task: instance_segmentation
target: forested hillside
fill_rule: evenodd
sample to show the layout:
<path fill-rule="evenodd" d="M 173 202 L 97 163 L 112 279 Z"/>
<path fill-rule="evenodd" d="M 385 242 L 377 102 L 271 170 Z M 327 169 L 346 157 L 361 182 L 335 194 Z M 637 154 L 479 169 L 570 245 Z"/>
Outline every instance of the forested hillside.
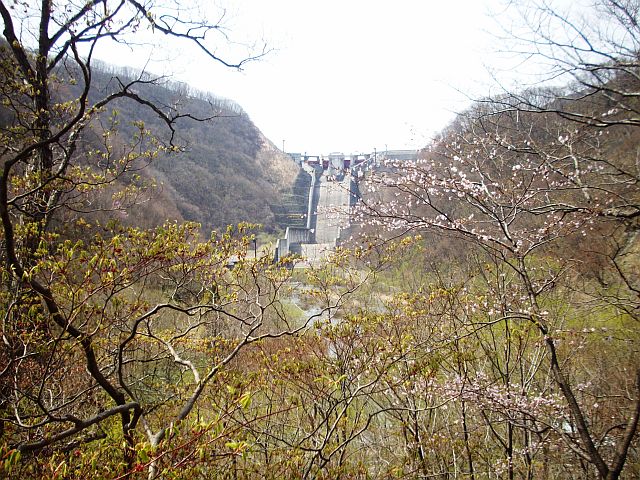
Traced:
<path fill-rule="evenodd" d="M 411 383 L 423 375 L 421 388 L 395 400 L 408 411 L 396 416 L 412 470 L 403 472 L 429 477 L 459 469 L 469 478 L 631 478 L 638 477 L 637 429 L 640 410 L 640 369 L 638 365 L 640 294 L 640 201 L 638 152 L 640 104 L 637 57 L 615 49 L 615 60 L 590 45 L 603 64 L 567 60 L 586 55 L 576 43 L 545 40 L 551 51 L 544 53 L 558 62 L 555 74 L 564 71 L 574 80 L 563 88 L 535 88 L 478 100 L 421 153 L 421 159 L 414 163 L 394 162 L 369 175 L 361 209 L 363 231 L 390 238 L 417 234 L 420 247 L 389 274 L 389 292 L 393 292 L 386 323 L 399 326 L 409 340 L 402 351 L 424 367 Z M 619 20 L 633 13 L 620 4 L 601 2 L 600 7 Z M 568 28 L 564 19 L 542 8 L 545 18 Z M 595 43 L 606 38 L 588 37 Z"/>
<path fill-rule="evenodd" d="M 119 69 L 100 63 L 92 72 L 92 88 L 88 98 L 93 101 L 118 91 L 124 85 L 135 84 L 131 91 L 170 114 L 181 109 L 189 114 L 177 119 L 172 131 L 153 109 L 122 99 L 115 99 L 94 123 L 94 133 L 107 124 L 115 126 L 121 138 L 133 137 L 141 124 L 148 130 L 148 143 L 152 135 L 165 145 L 172 143 L 175 149 L 159 151 L 156 157 L 138 172 L 146 181 L 155 180 L 155 187 L 139 198 L 139 202 L 123 211 L 123 222 L 148 227 L 158 225 L 169 219 L 200 222 L 205 232 L 241 222 L 260 223 L 267 232 L 286 227 L 286 215 L 276 218 L 275 212 L 280 212 L 285 198 L 290 196 L 299 170 L 293 161 L 264 137 L 239 105 L 211 94 L 195 91 L 182 84 L 173 83 L 146 73 L 140 79 L 135 69 Z M 80 94 L 77 72 L 53 94 L 62 102 Z M 85 149 L 100 147 L 100 133 L 85 134 Z"/>

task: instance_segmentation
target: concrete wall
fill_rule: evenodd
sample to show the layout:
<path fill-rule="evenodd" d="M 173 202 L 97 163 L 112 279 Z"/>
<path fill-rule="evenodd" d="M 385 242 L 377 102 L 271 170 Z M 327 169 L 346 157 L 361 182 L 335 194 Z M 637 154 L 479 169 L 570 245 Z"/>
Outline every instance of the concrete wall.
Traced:
<path fill-rule="evenodd" d="M 285 235 L 285 238 L 288 242 L 289 246 L 295 243 L 310 243 L 312 239 L 312 235 L 310 230 L 306 228 L 287 227 Z"/>
<path fill-rule="evenodd" d="M 284 257 L 288 255 L 289 255 L 289 245 L 287 239 L 279 239 L 278 242 L 277 246 L 278 254 L 278 258 L 275 260 L 279 260 Z"/>
<path fill-rule="evenodd" d="M 311 175 L 311 181 L 308 195 L 307 216 L 306 228 L 309 229 L 313 228 L 313 221 L 312 216 L 314 212 L 314 193 L 316 185 L 316 177 L 315 170 L 311 172 L 307 172 Z"/>

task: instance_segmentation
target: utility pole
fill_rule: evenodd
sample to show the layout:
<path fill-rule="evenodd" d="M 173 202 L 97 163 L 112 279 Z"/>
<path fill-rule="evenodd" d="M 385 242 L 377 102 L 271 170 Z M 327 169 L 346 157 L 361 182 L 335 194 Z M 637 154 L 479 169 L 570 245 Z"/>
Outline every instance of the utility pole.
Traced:
<path fill-rule="evenodd" d="M 282 152 L 285 153 L 285 141 L 283 138 L 282 143 Z"/>

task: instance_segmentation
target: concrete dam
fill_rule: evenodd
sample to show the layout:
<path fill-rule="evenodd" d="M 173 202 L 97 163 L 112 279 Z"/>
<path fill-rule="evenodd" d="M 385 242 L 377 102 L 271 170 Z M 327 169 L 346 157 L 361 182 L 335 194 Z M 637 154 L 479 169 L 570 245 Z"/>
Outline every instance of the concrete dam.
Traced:
<path fill-rule="evenodd" d="M 355 179 L 349 171 L 336 173 L 311 165 L 302 165 L 303 170 L 311 177 L 308 196 L 307 211 L 305 215 L 306 223 L 305 227 L 295 226 L 287 227 L 285 237 L 278 240 L 275 258 L 278 260 L 292 254 L 300 255 L 307 261 L 311 263 L 321 260 L 338 245 L 340 241 L 348 238 L 350 223 L 350 210 L 357 200 Z"/>

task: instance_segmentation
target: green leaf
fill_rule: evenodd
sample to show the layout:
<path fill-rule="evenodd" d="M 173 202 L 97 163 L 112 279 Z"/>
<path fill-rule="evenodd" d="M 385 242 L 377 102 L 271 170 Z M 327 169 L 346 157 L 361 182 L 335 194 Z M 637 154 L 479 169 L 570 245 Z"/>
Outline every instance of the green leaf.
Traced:
<path fill-rule="evenodd" d="M 239 400 L 239 404 L 243 410 L 246 410 L 251 404 L 251 394 L 248 392 L 244 392 L 246 393 L 243 393 Z"/>

